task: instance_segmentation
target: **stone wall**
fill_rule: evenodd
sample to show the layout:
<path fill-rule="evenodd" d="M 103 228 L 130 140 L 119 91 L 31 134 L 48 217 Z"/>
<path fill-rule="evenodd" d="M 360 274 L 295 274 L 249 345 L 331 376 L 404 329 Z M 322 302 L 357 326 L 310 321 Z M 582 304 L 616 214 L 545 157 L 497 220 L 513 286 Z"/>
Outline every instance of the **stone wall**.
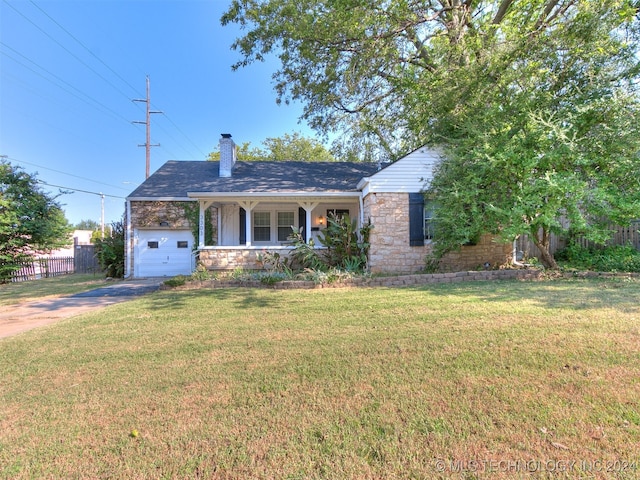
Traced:
<path fill-rule="evenodd" d="M 373 193 L 364 198 L 364 220 L 370 219 L 373 226 L 370 233 L 369 269 L 373 273 L 413 273 L 422 270 L 425 264 L 424 257 L 431 252 L 431 245 L 413 247 L 409 245 L 409 205 L 408 193 Z"/>
<path fill-rule="evenodd" d="M 243 287 L 281 289 L 310 289 L 333 288 L 374 287 L 407 287 L 431 284 L 454 283 L 481 281 L 515 280 L 526 281 L 542 280 L 546 278 L 544 271 L 532 269 L 504 269 L 489 271 L 474 271 L 432 274 L 417 274 L 376 277 L 355 277 L 329 283 L 318 283 L 308 280 L 285 280 L 268 285 L 258 280 L 246 280 L 229 278 L 212 280 L 190 281 L 179 287 L 165 287 L 174 289 L 187 290 L 194 289 Z"/>
<path fill-rule="evenodd" d="M 453 271 L 457 272 L 466 270 L 493 269 L 507 264 L 510 262 L 512 254 L 512 245 L 498 242 L 492 235 L 482 235 L 477 245 L 463 246 L 457 251 L 451 252 L 444 256 L 441 262 L 441 269 L 448 272 Z"/>
<path fill-rule="evenodd" d="M 200 250 L 199 255 L 199 262 L 209 270 L 232 270 L 236 268 L 241 268 L 251 270 L 260 270 L 265 267 L 258 260 L 258 256 L 266 251 L 272 253 L 277 252 L 281 259 L 288 258 L 292 250 L 288 248 L 276 247 L 266 248 L 268 249 L 252 247 L 248 248 L 235 246 L 226 247 L 218 246 L 219 247 L 207 248 Z"/>
<path fill-rule="evenodd" d="M 141 201 L 131 201 L 131 224 L 133 228 L 142 228 L 157 229 L 161 228 L 160 223 L 167 222 L 168 226 L 163 228 L 178 229 L 191 229 L 190 222 L 186 217 L 183 205 L 187 203 L 193 205 L 193 202 Z"/>
<path fill-rule="evenodd" d="M 370 219 L 373 226 L 370 235 L 369 265 L 371 273 L 416 273 L 424 270 L 426 256 L 432 252 L 432 244 L 428 243 L 423 246 L 409 246 L 409 197 L 407 193 L 371 193 L 364 200 L 364 219 Z M 492 236 L 483 235 L 477 245 L 463 247 L 459 250 L 446 255 L 441 262 L 441 269 L 445 271 L 458 271 L 483 269 L 486 262 L 492 269 L 508 263 L 511 253 L 511 245 L 495 242 Z"/>

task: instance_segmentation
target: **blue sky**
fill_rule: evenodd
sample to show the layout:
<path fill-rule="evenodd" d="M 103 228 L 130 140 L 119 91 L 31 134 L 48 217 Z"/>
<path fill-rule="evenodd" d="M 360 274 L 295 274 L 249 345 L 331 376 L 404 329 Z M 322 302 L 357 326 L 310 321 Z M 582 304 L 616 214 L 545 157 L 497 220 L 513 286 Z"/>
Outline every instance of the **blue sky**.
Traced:
<path fill-rule="evenodd" d="M 146 76 L 150 78 L 151 108 L 165 113 L 151 116 L 151 143 L 161 145 L 151 149 L 151 174 L 168 160 L 202 160 L 216 148 L 221 133 L 231 133 L 236 143 L 249 142 L 259 148 L 264 139 L 295 132 L 311 137 L 314 133 L 298 121 L 302 110 L 299 105 L 276 105 L 272 76 L 278 65 L 275 58 L 266 63 L 253 65 L 234 72 L 230 66 L 241 57 L 229 47 L 240 32 L 235 25 L 222 27 L 218 21 L 228 5 L 227 1 L 161 0 L 94 0 L 71 1 L 47 0 L 0 0 L 0 154 L 51 186 L 42 188 L 55 194 L 62 188 L 76 192 L 59 197 L 69 221 L 74 224 L 84 219 L 101 220 L 101 193 L 104 197 L 105 224 L 120 219 L 124 211 L 124 199 L 145 177 L 145 148 L 137 146 L 145 143 L 145 126 L 130 122 L 145 120 L 145 104 L 131 99 L 144 99 Z"/>

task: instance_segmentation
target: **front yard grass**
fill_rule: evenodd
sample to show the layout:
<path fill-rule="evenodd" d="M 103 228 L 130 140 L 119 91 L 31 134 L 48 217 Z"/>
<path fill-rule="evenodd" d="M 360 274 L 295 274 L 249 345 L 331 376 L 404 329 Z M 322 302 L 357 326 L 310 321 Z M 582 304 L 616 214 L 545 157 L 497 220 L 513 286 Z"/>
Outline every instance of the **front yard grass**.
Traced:
<path fill-rule="evenodd" d="M 639 478 L 640 469 L 640 281 L 611 279 L 528 282 L 510 281 L 436 285 L 411 288 L 280 290 L 242 288 L 193 291 L 163 291 L 0 341 L 0 478 L 301 478 Z"/>
<path fill-rule="evenodd" d="M 79 293 L 106 285 L 107 281 L 103 274 L 69 274 L 49 278 L 4 284 L 0 285 L 0 307 L 25 302 L 41 300 L 44 298 L 49 298 Z"/>

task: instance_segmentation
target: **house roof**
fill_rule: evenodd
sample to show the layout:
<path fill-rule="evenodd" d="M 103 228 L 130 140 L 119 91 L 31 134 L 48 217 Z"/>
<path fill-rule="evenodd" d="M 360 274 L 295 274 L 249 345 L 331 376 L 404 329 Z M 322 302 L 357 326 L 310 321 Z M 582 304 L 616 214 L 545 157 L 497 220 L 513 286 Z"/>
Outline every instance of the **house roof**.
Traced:
<path fill-rule="evenodd" d="M 278 194 L 287 193 L 329 193 L 357 192 L 358 182 L 363 178 L 371 175 L 378 171 L 378 165 L 373 163 L 343 162 L 262 161 L 250 162 L 236 161 L 231 177 L 219 177 L 219 162 L 203 161 L 168 161 L 129 195 L 127 199 L 144 198 L 186 198 L 189 192 Z"/>

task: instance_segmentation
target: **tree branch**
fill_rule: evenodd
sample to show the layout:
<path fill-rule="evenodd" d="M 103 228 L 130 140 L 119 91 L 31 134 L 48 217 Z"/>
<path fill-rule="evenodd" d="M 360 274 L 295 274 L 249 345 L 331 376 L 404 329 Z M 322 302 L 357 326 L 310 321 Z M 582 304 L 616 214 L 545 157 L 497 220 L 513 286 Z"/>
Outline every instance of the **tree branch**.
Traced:
<path fill-rule="evenodd" d="M 503 0 L 500 5 L 498 10 L 491 23 L 494 25 L 501 23 L 509 8 L 513 2 L 513 0 Z"/>

